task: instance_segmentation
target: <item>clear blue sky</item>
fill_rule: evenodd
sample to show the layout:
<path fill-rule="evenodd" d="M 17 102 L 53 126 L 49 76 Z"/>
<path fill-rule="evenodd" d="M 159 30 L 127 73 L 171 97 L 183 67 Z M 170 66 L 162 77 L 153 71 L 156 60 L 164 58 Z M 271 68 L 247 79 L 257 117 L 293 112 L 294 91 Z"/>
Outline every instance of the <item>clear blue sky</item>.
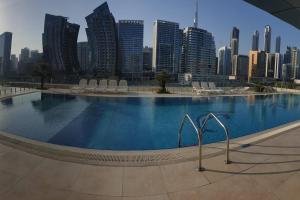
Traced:
<path fill-rule="evenodd" d="M 263 48 L 263 29 L 266 24 L 270 24 L 272 28 L 272 51 L 274 51 L 275 45 L 275 37 L 279 34 L 282 38 L 282 52 L 285 51 L 286 45 L 299 46 L 300 40 L 299 30 L 261 10 L 241 0 L 199 0 L 199 26 L 213 33 L 216 43 L 217 48 L 229 44 L 230 33 L 233 26 L 237 26 L 240 30 L 240 53 L 247 55 L 251 45 L 251 35 L 256 30 L 260 30 L 260 48 Z M 12 52 L 18 54 L 23 47 L 28 47 L 31 49 L 42 49 L 42 36 L 45 13 L 69 17 L 69 22 L 80 24 L 81 28 L 78 41 L 87 41 L 85 30 L 86 26 L 85 17 L 89 14 L 98 6 L 104 2 L 103 0 L 0 0 L 0 32 L 9 31 L 13 32 L 13 43 Z M 159 19 L 172 21 L 180 23 L 181 28 L 192 26 L 195 7 L 195 0 L 108 0 L 111 11 L 117 20 L 124 19 L 140 19 L 145 21 L 145 26 L 144 45 L 152 45 L 152 26 L 154 20 Z"/>

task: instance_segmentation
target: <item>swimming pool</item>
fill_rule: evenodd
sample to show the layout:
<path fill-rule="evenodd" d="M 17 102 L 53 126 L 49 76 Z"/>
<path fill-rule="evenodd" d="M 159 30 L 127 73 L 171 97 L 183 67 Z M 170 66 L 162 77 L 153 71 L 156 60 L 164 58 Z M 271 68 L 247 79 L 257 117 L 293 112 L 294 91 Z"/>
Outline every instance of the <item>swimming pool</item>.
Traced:
<path fill-rule="evenodd" d="M 216 114 L 229 129 L 230 138 L 235 138 L 251 134 L 291 122 L 300 119 L 300 96 L 287 94 L 247 96 L 205 97 L 160 98 L 142 97 L 89 97 L 41 93 L 40 92 L 5 99 L 0 101 L 0 130 L 9 133 L 35 140 L 61 145 L 93 149 L 106 150 L 152 150 L 178 148 L 178 129 L 184 114 L 188 113 L 194 121 L 199 121 L 210 112 Z M 222 130 L 214 121 L 210 121 L 207 127 L 203 139 L 204 144 L 217 142 L 225 139 Z M 197 144 L 197 138 L 189 124 L 186 124 L 183 130 L 183 146 L 192 146 Z"/>

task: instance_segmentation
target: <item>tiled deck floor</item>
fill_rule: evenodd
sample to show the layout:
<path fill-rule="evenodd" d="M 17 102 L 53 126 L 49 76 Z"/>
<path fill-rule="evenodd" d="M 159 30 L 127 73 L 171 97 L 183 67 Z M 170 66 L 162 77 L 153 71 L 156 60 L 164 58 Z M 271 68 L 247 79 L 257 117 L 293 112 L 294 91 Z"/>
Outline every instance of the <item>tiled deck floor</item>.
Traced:
<path fill-rule="evenodd" d="M 214 200 L 227 199 L 251 199 L 260 200 L 276 199 L 287 200 L 300 200 L 300 128 L 253 146 L 236 151 L 231 153 L 232 164 L 224 165 L 224 156 L 219 156 L 207 159 L 202 162 L 207 170 L 203 172 L 197 172 L 197 161 L 162 166 L 146 167 L 107 167 L 93 166 L 63 162 L 44 158 L 29 154 L 4 146 L 0 144 L 0 199 L 11 200 L 63 200 L 163 200 L 177 200 L 210 199 Z"/>

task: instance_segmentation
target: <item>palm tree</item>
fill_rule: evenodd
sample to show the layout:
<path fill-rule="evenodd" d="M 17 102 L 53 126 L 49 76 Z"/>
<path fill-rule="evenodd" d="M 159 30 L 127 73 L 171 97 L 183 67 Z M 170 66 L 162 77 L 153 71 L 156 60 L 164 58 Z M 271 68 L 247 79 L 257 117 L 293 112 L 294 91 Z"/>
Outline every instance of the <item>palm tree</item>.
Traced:
<path fill-rule="evenodd" d="M 52 76 L 51 67 L 52 66 L 46 63 L 38 63 L 35 67 L 33 72 L 33 76 L 41 77 L 40 78 L 40 89 L 45 89 L 44 87 L 44 83 L 47 78 L 51 78 Z"/>
<path fill-rule="evenodd" d="M 170 76 L 167 72 L 163 71 L 161 73 L 156 76 L 156 80 L 158 81 L 161 88 L 158 92 L 161 93 L 168 93 L 167 89 L 166 88 L 166 84 L 169 80 L 170 82 Z"/>

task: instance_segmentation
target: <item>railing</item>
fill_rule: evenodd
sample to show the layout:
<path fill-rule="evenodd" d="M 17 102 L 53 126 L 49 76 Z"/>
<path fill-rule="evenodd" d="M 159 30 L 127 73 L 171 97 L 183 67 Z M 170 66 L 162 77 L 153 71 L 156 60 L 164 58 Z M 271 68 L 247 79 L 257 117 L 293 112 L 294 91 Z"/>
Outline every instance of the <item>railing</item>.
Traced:
<path fill-rule="evenodd" d="M 22 88 L 10 87 L 0 86 L 0 98 L 1 96 L 21 94 L 27 92 L 31 90 L 30 88 Z"/>
<path fill-rule="evenodd" d="M 202 138 L 204 131 L 203 131 L 205 126 L 210 119 L 215 119 L 218 123 L 224 130 L 226 138 L 226 158 L 225 162 L 226 164 L 230 164 L 229 153 L 229 148 L 230 140 L 228 132 L 228 130 L 224 124 L 212 113 L 209 113 L 206 117 L 204 121 L 204 122 L 200 128 L 197 127 L 191 118 L 188 114 L 185 115 L 180 125 L 178 136 L 178 144 L 179 148 L 181 147 L 182 137 L 182 130 L 185 123 L 186 122 L 188 121 L 193 127 L 196 133 L 197 133 L 199 150 L 199 166 L 198 170 L 200 171 L 204 171 L 204 168 L 202 168 Z"/>

